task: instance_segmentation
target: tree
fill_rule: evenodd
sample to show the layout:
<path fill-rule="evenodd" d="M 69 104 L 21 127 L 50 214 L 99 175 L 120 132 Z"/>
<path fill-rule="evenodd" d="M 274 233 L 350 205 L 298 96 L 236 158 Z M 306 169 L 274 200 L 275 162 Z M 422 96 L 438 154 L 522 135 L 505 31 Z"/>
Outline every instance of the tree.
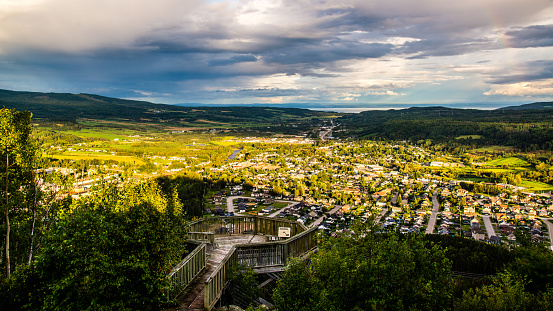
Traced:
<path fill-rule="evenodd" d="M 311 265 L 307 267 L 299 261 L 292 261 L 282 279 L 275 290 L 274 299 L 277 310 L 397 310 L 404 309 L 439 310 L 448 305 L 452 294 L 452 288 L 449 279 L 450 262 L 445 256 L 445 250 L 431 243 L 423 241 L 422 237 L 369 234 L 365 233 L 335 238 L 327 238 L 320 243 L 319 252 L 311 257 Z"/>
<path fill-rule="evenodd" d="M 509 273 L 503 273 L 493 280 L 493 284 L 467 290 L 463 294 L 461 299 L 457 299 L 454 304 L 454 309 L 459 311 L 484 310 L 547 310 L 538 307 L 534 299 L 533 295 L 524 290 L 527 283 L 525 279 Z"/>
<path fill-rule="evenodd" d="M 5 218 L 5 251 L 6 275 L 9 280 L 11 275 L 10 256 L 10 233 L 11 229 L 10 220 L 10 212 L 16 204 L 16 200 L 24 200 L 25 196 L 24 191 L 28 190 L 33 178 L 33 165 L 36 154 L 36 147 L 31 138 L 32 128 L 30 122 L 32 115 L 29 111 L 22 112 L 11 109 L 0 109 L 0 163 L 2 170 L 4 185 L 3 193 L 4 197 L 3 201 Z"/>
<path fill-rule="evenodd" d="M 183 258 L 186 246 L 185 239 L 185 226 L 179 201 L 176 194 L 170 197 L 165 196 L 154 181 L 124 186 L 108 185 L 93 194 L 73 203 L 68 210 L 60 214 L 57 222 L 46 234 L 42 249 L 29 269 L 16 270 L 14 279 L 20 279 L 2 296 L 19 298 L 6 302 L 0 301 L 12 309 L 47 310 L 158 310 L 163 300 L 163 293 L 170 288 L 166 273 Z"/>

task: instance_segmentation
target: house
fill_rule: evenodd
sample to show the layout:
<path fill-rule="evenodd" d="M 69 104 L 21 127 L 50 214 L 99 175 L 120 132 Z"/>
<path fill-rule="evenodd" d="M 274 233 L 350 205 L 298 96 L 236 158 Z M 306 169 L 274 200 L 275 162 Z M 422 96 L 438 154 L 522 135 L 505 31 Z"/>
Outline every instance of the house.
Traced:
<path fill-rule="evenodd" d="M 475 208 L 471 206 L 468 206 L 464 208 L 464 213 L 467 215 L 474 215 L 475 213 Z"/>
<path fill-rule="evenodd" d="M 475 229 L 471 229 L 472 234 L 472 238 L 474 238 L 476 240 L 484 240 L 485 238 L 485 233 L 481 230 L 483 229 L 477 228 L 473 228 Z"/>

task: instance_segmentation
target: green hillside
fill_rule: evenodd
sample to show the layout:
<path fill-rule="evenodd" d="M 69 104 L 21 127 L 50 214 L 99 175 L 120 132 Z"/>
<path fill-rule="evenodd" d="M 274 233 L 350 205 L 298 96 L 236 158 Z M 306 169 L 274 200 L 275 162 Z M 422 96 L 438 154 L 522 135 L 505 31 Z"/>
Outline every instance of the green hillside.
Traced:
<path fill-rule="evenodd" d="M 492 110 L 456 109 L 441 107 L 415 107 L 403 110 L 368 111 L 357 114 L 344 115 L 339 120 L 347 130 L 343 135 L 355 136 L 361 138 L 366 137 L 396 140 L 406 140 L 414 142 L 422 140 L 430 140 L 434 143 L 447 143 L 444 147 L 448 149 L 453 149 L 461 145 L 483 146 L 491 145 L 514 146 L 518 149 L 528 151 L 544 149 L 553 151 L 553 109 Z"/>
<path fill-rule="evenodd" d="M 46 93 L 0 90 L 0 107 L 12 108 L 32 111 L 34 122 L 67 122 L 75 125 L 96 126 L 102 125 L 135 127 L 140 126 L 155 126 L 166 129 L 215 128 L 235 128 L 239 127 L 256 128 L 271 126 L 280 128 L 296 127 L 311 123 L 319 118 L 326 118 L 336 116 L 341 114 L 314 111 L 296 108 L 236 107 L 185 107 L 172 105 L 156 104 L 148 102 L 113 98 L 90 94 Z"/>

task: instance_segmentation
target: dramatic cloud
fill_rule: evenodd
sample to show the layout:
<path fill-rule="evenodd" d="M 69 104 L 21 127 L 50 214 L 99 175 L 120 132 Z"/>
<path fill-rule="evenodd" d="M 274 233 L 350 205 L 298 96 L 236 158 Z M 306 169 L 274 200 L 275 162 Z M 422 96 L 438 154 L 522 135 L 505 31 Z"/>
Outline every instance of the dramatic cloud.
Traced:
<path fill-rule="evenodd" d="M 78 0 L 0 0 L 0 88 L 43 91 L 85 92 L 170 103 L 188 102 L 226 104 L 321 102 L 325 103 L 410 102 L 415 103 L 459 101 L 505 101 L 506 97 L 526 102 L 530 97 L 543 98 L 550 89 L 545 82 L 553 78 L 553 3 L 549 0 L 471 0 L 452 2 L 440 0 L 208 0 Z"/>
<path fill-rule="evenodd" d="M 536 25 L 510 31 L 505 34 L 510 37 L 510 39 L 514 47 L 524 48 L 529 47 L 546 47 L 553 46 L 553 25 Z"/>

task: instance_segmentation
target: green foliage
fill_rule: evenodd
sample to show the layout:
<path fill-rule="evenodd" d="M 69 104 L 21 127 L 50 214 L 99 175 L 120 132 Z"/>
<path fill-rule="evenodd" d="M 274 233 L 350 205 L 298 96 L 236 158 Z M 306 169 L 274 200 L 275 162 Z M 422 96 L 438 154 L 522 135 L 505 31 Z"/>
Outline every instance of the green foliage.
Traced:
<path fill-rule="evenodd" d="M 547 290 L 553 287 L 553 253 L 549 250 L 541 245 L 536 245 L 530 241 L 525 247 L 518 247 L 513 250 L 514 260 L 505 269 L 516 275 L 523 277 L 529 281 L 529 284 L 526 286 L 529 291 L 533 293 L 549 291 Z M 517 238 L 517 241 L 521 242 L 522 238 Z"/>
<path fill-rule="evenodd" d="M 206 184 L 198 174 L 189 172 L 189 173 L 172 176 L 171 177 L 163 176 L 156 179 L 162 190 L 165 195 L 171 195 L 175 192 L 178 197 L 179 201 L 182 205 L 183 215 L 189 218 L 194 217 L 201 217 L 204 212 L 203 208 L 204 199 L 204 195 L 206 192 Z"/>
<path fill-rule="evenodd" d="M 525 290 L 528 283 L 525 278 L 508 273 L 503 273 L 494 279 L 492 284 L 479 287 L 465 291 L 460 299 L 456 299 L 454 303 L 454 309 L 461 311 L 486 310 L 530 310 L 534 311 L 541 310 L 549 310 L 553 307 L 551 297 L 543 296 L 535 296 Z"/>
<path fill-rule="evenodd" d="M 34 169 L 37 167 L 37 151 L 36 146 L 31 136 L 32 128 L 30 123 L 32 115 L 29 111 L 22 112 L 4 108 L 0 110 L 0 178 L 2 186 L 2 199 L 0 205 L 2 209 L 4 216 L 1 233 L 3 243 L 1 245 L 5 252 L 5 260 L 2 261 L 2 266 L 5 266 L 6 276 L 8 279 L 13 270 L 12 259 L 10 256 L 11 229 L 10 218 L 12 223 L 18 224 L 21 218 L 25 217 L 20 215 L 29 207 L 29 204 L 37 194 L 37 191 L 31 191 L 36 188 Z"/>
<path fill-rule="evenodd" d="M 18 286 L 8 286 L 9 291 L 7 297 L 13 297 L 9 304 L 19 304 L 20 309 L 65 310 L 157 310 L 163 299 L 163 293 L 167 288 L 167 273 L 182 258 L 185 248 L 181 206 L 176 198 L 164 196 L 155 184 L 151 182 L 125 186 L 121 190 L 115 185 L 106 185 L 104 189 L 86 198 L 72 204 L 71 209 L 63 214 L 46 236 L 42 250 L 29 272 L 22 271 L 21 281 Z M 11 291 L 16 288 L 27 295 L 16 295 Z"/>
<path fill-rule="evenodd" d="M 437 310 L 448 304 L 452 291 L 448 276 L 451 264 L 440 247 L 426 243 L 419 237 L 413 236 L 400 239 L 397 235 L 384 236 L 369 235 L 358 240 L 350 237 L 330 238 L 321 245 L 319 252 L 311 258 L 311 266 L 306 270 L 299 261 L 292 261 L 282 281 L 278 283 L 274 296 L 276 306 L 280 310 L 397 310 L 402 309 Z"/>
<path fill-rule="evenodd" d="M 257 274 L 252 268 L 242 264 L 238 264 L 231 266 L 230 277 L 230 292 L 228 293 L 234 305 L 241 305 L 244 307 L 249 307 L 253 308 L 254 304 L 253 302 L 259 297 L 260 291 L 258 287 Z"/>
<path fill-rule="evenodd" d="M 368 111 L 357 114 L 349 114 L 338 119 L 348 131 L 339 134 L 347 136 L 356 135 L 361 137 L 370 135 L 373 139 L 377 138 L 392 140 L 409 140 L 413 142 L 419 141 L 421 145 L 427 147 L 440 145 L 441 149 L 456 153 L 465 151 L 474 147 L 490 145 L 514 146 L 524 151 L 545 150 L 553 150 L 553 128 L 550 119 L 553 114 L 553 109 L 499 110 L 486 111 L 467 109 L 454 109 L 442 107 L 414 107 L 408 109 L 384 111 Z M 463 139 L 455 139 L 460 136 L 468 137 Z"/>
<path fill-rule="evenodd" d="M 434 243 L 445 249 L 445 255 L 452 263 L 452 271 L 465 272 L 481 274 L 494 275 L 504 269 L 505 267 L 513 262 L 515 254 L 507 249 L 501 246 L 485 243 L 471 239 L 456 236 L 438 235 L 425 235 L 423 239 Z"/>

